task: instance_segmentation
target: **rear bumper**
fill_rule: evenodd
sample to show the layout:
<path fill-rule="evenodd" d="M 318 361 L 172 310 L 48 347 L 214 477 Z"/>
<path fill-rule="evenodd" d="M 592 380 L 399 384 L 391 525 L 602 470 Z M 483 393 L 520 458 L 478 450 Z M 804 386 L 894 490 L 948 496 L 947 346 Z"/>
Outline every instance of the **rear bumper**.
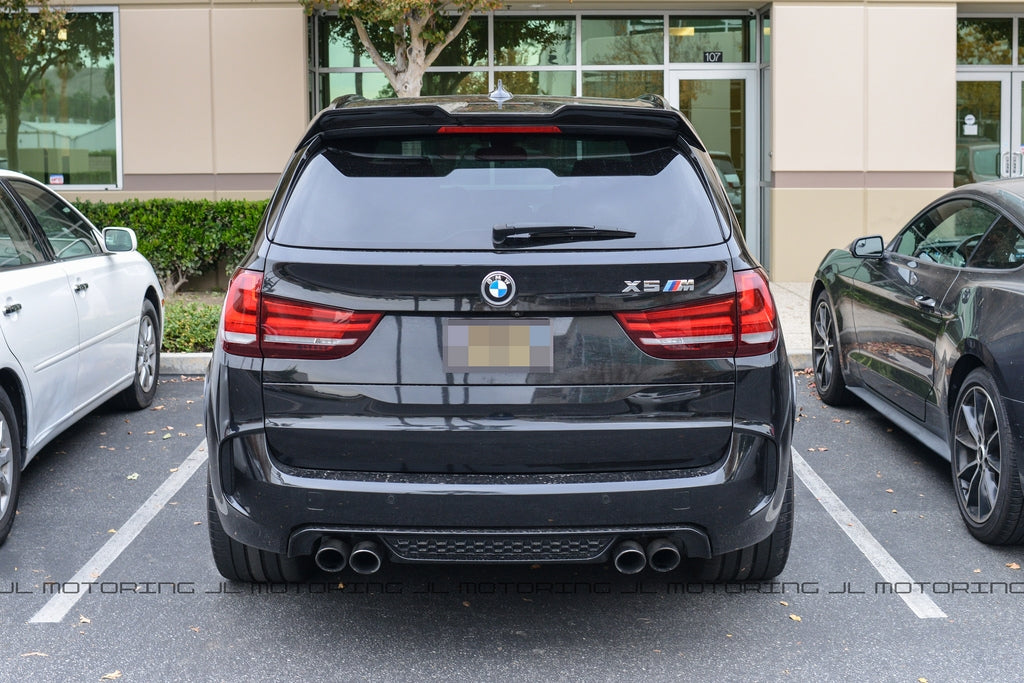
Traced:
<path fill-rule="evenodd" d="M 509 538 L 542 543 L 553 538 L 572 543 L 597 537 L 608 539 L 598 552 L 562 558 L 574 561 L 601 560 L 614 541 L 627 539 L 643 541 L 667 536 L 674 539 L 691 556 L 709 556 L 752 545 L 772 533 L 781 506 L 790 464 L 789 449 L 762 435 L 737 432 L 730 455 L 716 467 L 701 472 L 685 471 L 557 475 L 371 475 L 318 471 L 289 471 L 276 466 L 267 455 L 262 435 L 258 432 L 225 440 L 211 461 L 210 476 L 216 505 L 226 532 L 241 543 L 279 553 L 302 555 L 312 553 L 321 536 L 342 536 L 354 542 L 366 537 L 381 541 L 395 552 L 398 537 L 432 537 L 431 543 L 458 543 L 458 537 L 507 542 Z M 393 552 L 392 559 L 451 561 L 507 561 L 493 554 L 493 544 L 483 543 L 480 554 L 434 551 L 421 555 Z M 553 554 L 518 554 L 518 561 L 554 560 Z"/>
<path fill-rule="evenodd" d="M 220 372 L 207 378 L 206 401 L 211 489 L 225 533 L 249 546 L 291 556 L 313 554 L 324 537 L 335 537 L 353 545 L 367 539 L 381 544 L 392 561 L 478 562 L 603 561 L 618 542 L 669 539 L 688 557 L 708 557 L 754 545 L 772 534 L 780 513 L 790 472 L 793 417 L 793 378 L 786 361 L 770 356 L 738 373 L 734 420 L 723 456 L 709 465 L 691 468 L 588 472 L 496 473 L 361 472 L 291 467 L 274 457 L 268 445 L 259 372 L 242 360 L 230 369 L 219 363 Z"/>

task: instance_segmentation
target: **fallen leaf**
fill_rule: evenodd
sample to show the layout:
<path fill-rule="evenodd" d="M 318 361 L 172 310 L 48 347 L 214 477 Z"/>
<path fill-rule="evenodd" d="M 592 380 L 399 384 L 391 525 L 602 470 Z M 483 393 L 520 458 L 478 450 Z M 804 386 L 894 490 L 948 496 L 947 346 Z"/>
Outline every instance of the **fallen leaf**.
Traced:
<path fill-rule="evenodd" d="M 779 604 L 783 606 L 789 606 L 789 603 L 786 601 L 780 601 Z"/>
<path fill-rule="evenodd" d="M 798 622 L 802 622 L 802 618 L 799 616 L 794 614 L 790 614 L 789 617 L 792 620 Z"/>
<path fill-rule="evenodd" d="M 162 438 L 162 439 L 166 440 L 172 438 L 172 435 L 168 433 L 165 433 Z"/>
<path fill-rule="evenodd" d="M 83 624 L 87 624 L 91 623 L 91 620 L 83 615 L 80 614 L 80 618 L 79 625 Z"/>
<path fill-rule="evenodd" d="M 199 633 L 200 632 L 200 628 L 198 627 L 192 626 L 194 627 L 190 627 L 190 630 L 194 632 Z"/>
<path fill-rule="evenodd" d="M 151 408 L 151 410 L 156 411 L 164 410 L 166 406 L 162 405 L 158 405 Z"/>
<path fill-rule="evenodd" d="M 1014 562 L 1010 562 L 1005 565 L 1006 567 L 1011 569 L 1012 570 L 1019 570 L 1022 568 L 1021 567 L 1018 563 Z"/>
<path fill-rule="evenodd" d="M 35 651 L 33 652 L 24 653 L 19 656 L 23 657 L 48 657 L 49 655 L 45 653 Z"/>
<path fill-rule="evenodd" d="M 977 569 L 973 570 L 973 573 L 977 573 L 975 574 L 981 573 L 982 570 L 980 569 Z"/>
<path fill-rule="evenodd" d="M 886 492 L 891 494 L 894 493 L 894 490 L 890 488 L 885 490 L 887 491 Z"/>
<path fill-rule="evenodd" d="M 123 673 L 119 670 L 115 670 L 114 672 L 103 675 L 100 680 L 116 680 L 122 677 Z"/>
<path fill-rule="evenodd" d="M 470 605 L 471 604 L 467 601 L 465 601 L 462 603 L 464 607 L 469 607 Z"/>
<path fill-rule="evenodd" d="M 170 473 L 174 473 L 180 470 L 176 467 L 174 468 L 170 468 L 169 471 Z"/>
<path fill-rule="evenodd" d="M 117 530 L 112 528 L 110 529 L 109 529 L 107 533 L 112 534 L 116 534 L 117 532 Z"/>
<path fill-rule="evenodd" d="M 126 476 L 126 479 L 129 480 L 133 481 L 138 480 L 140 475 L 136 472 Z"/>

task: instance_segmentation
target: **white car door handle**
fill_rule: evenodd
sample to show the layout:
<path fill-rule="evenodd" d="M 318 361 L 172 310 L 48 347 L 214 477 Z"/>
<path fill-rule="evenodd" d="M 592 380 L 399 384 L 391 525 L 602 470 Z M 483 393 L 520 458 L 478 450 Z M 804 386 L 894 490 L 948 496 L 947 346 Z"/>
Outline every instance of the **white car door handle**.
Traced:
<path fill-rule="evenodd" d="M 88 283 L 84 283 L 80 282 L 74 286 L 74 291 L 77 293 L 83 292 L 87 290 L 89 286 Z"/>
<path fill-rule="evenodd" d="M 22 305 L 19 303 L 12 303 L 14 304 L 9 304 L 4 307 L 3 313 L 6 317 L 17 313 L 22 309 Z"/>

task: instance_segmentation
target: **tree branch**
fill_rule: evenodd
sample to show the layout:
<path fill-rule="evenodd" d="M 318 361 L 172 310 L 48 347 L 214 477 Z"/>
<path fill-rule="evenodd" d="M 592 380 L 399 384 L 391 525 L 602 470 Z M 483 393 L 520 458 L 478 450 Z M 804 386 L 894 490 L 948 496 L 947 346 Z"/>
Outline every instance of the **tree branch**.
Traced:
<path fill-rule="evenodd" d="M 352 19 L 355 25 L 360 40 L 373 62 L 385 75 L 392 82 L 395 77 L 395 68 L 389 63 L 385 61 L 370 39 L 363 22 L 359 17 L 352 15 Z"/>

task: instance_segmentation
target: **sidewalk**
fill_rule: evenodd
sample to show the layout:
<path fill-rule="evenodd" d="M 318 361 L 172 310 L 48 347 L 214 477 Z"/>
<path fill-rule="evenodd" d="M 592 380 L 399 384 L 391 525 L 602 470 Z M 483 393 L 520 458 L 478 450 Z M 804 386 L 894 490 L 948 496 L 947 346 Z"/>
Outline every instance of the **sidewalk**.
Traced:
<path fill-rule="evenodd" d="M 771 282 L 771 289 L 776 302 L 789 356 L 794 369 L 803 369 L 811 366 L 811 345 L 809 325 L 809 309 L 810 283 L 803 282 L 793 283 Z M 161 375 L 204 375 L 210 357 L 209 353 L 166 353 L 161 355 Z"/>
<path fill-rule="evenodd" d="M 771 282 L 770 287 L 775 299 L 789 357 L 794 369 L 805 369 L 811 367 L 810 302 L 811 283 L 807 282 Z"/>

